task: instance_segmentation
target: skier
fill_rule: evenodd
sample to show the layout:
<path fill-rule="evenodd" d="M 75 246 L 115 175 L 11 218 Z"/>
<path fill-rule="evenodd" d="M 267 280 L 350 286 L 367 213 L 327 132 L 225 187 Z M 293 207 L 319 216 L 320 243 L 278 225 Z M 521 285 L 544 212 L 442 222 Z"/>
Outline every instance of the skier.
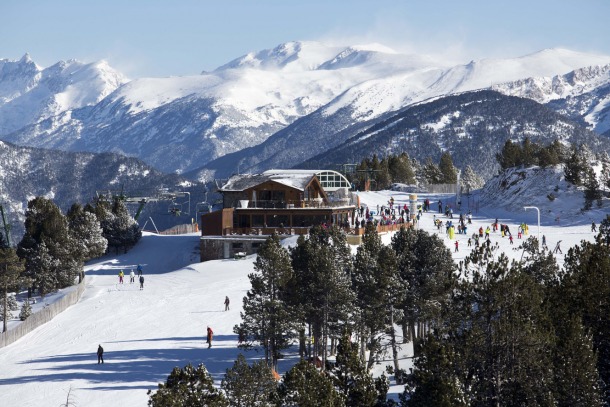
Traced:
<path fill-rule="evenodd" d="M 228 295 L 227 297 L 226 295 L 224 303 L 225 305 L 225 311 L 228 311 L 229 310 L 229 306 L 230 302 Z"/>
<path fill-rule="evenodd" d="M 143 290 L 144 282 L 144 276 L 142 275 L 141 274 L 139 278 L 140 286 L 140 290 Z"/>
<path fill-rule="evenodd" d="M 547 247 L 546 242 L 546 238 L 544 234 L 542 237 L 542 247 L 546 247 L 545 248 Z"/>
<path fill-rule="evenodd" d="M 138 264 L 137 267 L 138 276 L 141 276 L 143 272 L 143 269 L 141 264 Z"/>
<path fill-rule="evenodd" d="M 118 273 L 119 279 L 119 284 L 123 284 L 123 280 L 124 274 L 123 270 L 120 270 L 119 275 Z"/>
<path fill-rule="evenodd" d="M 130 274 L 130 284 L 133 284 L 135 281 L 135 274 L 133 269 L 131 269 Z"/>
<path fill-rule="evenodd" d="M 560 247 L 561 240 L 559 241 L 558 241 L 553 252 L 554 253 L 559 253 L 563 254 Z"/>
<path fill-rule="evenodd" d="M 212 344 L 213 336 L 213 332 L 210 326 L 207 326 L 207 338 L 208 348 L 211 348 Z"/>
<path fill-rule="evenodd" d="M 595 222 L 592 222 L 591 229 L 592 232 L 597 232 L 597 228 Z"/>
<path fill-rule="evenodd" d="M 104 363 L 103 356 L 104 349 L 103 349 L 101 345 L 102 344 L 98 345 L 97 355 L 98 359 L 98 364 L 102 363 L 102 364 Z"/>
<path fill-rule="evenodd" d="M 510 244 L 513 244 L 513 239 L 512 235 L 509 235 L 509 238 Z"/>
<path fill-rule="evenodd" d="M 455 244 L 455 252 L 458 252 L 459 251 L 458 246 L 459 248 L 459 243 L 456 239 Z"/>

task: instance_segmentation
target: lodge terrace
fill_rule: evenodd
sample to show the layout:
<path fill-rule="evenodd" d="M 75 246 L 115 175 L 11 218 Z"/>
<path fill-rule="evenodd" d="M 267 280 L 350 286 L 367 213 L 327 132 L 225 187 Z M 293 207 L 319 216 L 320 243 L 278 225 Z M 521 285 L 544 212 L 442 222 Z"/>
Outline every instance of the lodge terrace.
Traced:
<path fill-rule="evenodd" d="M 201 261 L 224 258 L 238 258 L 256 252 L 261 243 L 265 241 L 269 235 L 276 233 L 282 237 L 298 234 L 307 234 L 310 227 L 322 224 L 339 226 L 347 229 L 348 237 L 352 236 L 359 242 L 363 229 L 354 225 L 356 208 L 359 206 L 358 197 L 350 191 L 352 185 L 342 174 L 331 170 L 281 170 L 267 170 L 260 174 L 241 174 L 232 176 L 219 190 L 223 197 L 223 210 L 201 215 Z"/>

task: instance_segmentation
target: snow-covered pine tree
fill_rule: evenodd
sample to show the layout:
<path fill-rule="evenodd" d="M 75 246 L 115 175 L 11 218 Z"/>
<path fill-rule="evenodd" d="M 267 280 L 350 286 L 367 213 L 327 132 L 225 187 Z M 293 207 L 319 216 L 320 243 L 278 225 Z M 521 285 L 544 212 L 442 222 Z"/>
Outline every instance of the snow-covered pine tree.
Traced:
<path fill-rule="evenodd" d="M 251 365 L 248 364 L 243 354 L 239 354 L 233 366 L 227 370 L 220 387 L 224 391 L 230 405 L 235 406 L 263 406 L 270 405 L 271 400 L 275 399 L 278 388 L 278 384 L 270 368 L 265 361 L 256 361 Z"/>
<path fill-rule="evenodd" d="M 103 231 L 98 220 L 94 214 L 85 210 L 78 204 L 74 204 L 70 209 L 67 214 L 69 229 L 71 240 L 71 249 L 74 259 L 81 264 L 79 275 L 79 282 L 84 276 L 82 263 L 94 258 L 98 257 L 104 254 L 107 248 L 108 242 L 103 236 Z"/>
<path fill-rule="evenodd" d="M 36 197 L 28 203 L 28 208 L 26 212 L 25 233 L 18 246 L 17 252 L 20 257 L 25 259 L 28 273 L 35 285 L 44 280 L 46 286 L 37 288 L 45 293 L 69 286 L 74 283 L 79 270 L 75 265 L 71 250 L 70 239 L 67 220 L 56 205 L 49 199 L 41 197 Z M 33 257 L 40 259 L 46 260 L 41 264 L 35 264 Z M 35 274 L 44 274 L 44 278 Z M 45 248 L 39 248 L 44 244 Z"/>
<path fill-rule="evenodd" d="M 166 383 L 158 383 L 158 389 L 155 393 L 151 390 L 147 391 L 149 396 L 148 406 L 153 407 L 205 406 L 216 407 L 228 407 L 229 403 L 224 395 L 219 389 L 215 387 L 213 379 L 203 364 L 201 364 L 195 369 L 190 363 L 183 368 L 175 367 L 168 377 Z"/>
<path fill-rule="evenodd" d="M 22 305 L 21 310 L 19 316 L 20 321 L 25 321 L 32 313 L 32 308 L 28 298 L 26 298 Z"/>
<path fill-rule="evenodd" d="M 285 375 L 280 387 L 281 406 L 288 406 L 310 407 L 327 406 L 345 406 L 345 397 L 333 387 L 333 382 L 328 375 L 322 373 L 311 363 L 301 360 L 290 369 Z"/>
<path fill-rule="evenodd" d="M 464 188 L 463 192 L 467 194 L 477 189 L 481 188 L 484 184 L 484 180 L 474 171 L 470 165 L 467 165 L 461 175 L 460 180 L 460 185 Z"/>

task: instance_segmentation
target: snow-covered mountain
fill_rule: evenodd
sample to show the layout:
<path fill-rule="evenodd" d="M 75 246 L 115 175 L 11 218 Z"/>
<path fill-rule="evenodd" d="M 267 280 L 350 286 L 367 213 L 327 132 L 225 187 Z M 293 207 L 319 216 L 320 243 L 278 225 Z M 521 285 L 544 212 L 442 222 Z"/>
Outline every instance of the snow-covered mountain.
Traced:
<path fill-rule="evenodd" d="M 505 94 L 529 98 L 541 103 L 545 103 L 553 109 L 597 133 L 610 136 L 610 64 L 585 67 L 572 71 L 567 74 L 550 77 L 534 77 L 496 85 L 491 88 Z"/>
<path fill-rule="evenodd" d="M 74 60 L 59 62 L 52 66 L 44 69 L 35 64 L 29 54 L 25 54 L 19 61 L 10 61 L 6 59 L 0 59 L 0 136 L 4 136 L 25 126 L 49 118 L 53 118 L 65 112 L 96 104 L 128 80 L 122 74 L 112 68 L 104 61 L 88 64 L 84 64 Z"/>
<path fill-rule="evenodd" d="M 56 110 L 57 114 L 30 113 L 30 119 L 13 126 L 10 134 L 2 134 L 3 139 L 22 145 L 78 151 L 111 151 L 138 157 L 166 172 L 185 172 L 202 167 L 213 160 L 241 150 L 241 155 L 228 156 L 222 166 L 236 170 L 242 158 L 247 157 L 246 166 L 286 166 L 313 157 L 343 142 L 365 127 L 400 109 L 417 102 L 446 95 L 524 79 L 565 75 L 579 68 L 610 64 L 610 56 L 591 55 L 562 49 L 551 49 L 518 58 L 481 60 L 455 66 L 425 56 L 401 54 L 379 44 L 355 46 L 330 46 L 316 42 L 288 42 L 273 49 L 250 53 L 199 76 L 137 79 L 124 84 L 94 105 L 83 104 Z M 9 75 L 0 85 L 9 88 L 21 80 Z M 307 138 L 316 140 L 310 145 L 291 141 Z M 28 111 L 30 105 L 23 104 L 19 110 Z M 47 106 L 46 99 L 40 99 L 38 105 Z M 215 172 L 213 164 L 209 173 Z"/>
<path fill-rule="evenodd" d="M 120 191 L 126 195 L 136 192 L 141 196 L 148 196 L 164 187 L 174 191 L 179 184 L 179 190 L 191 191 L 192 211 L 196 203 L 203 199 L 203 187 L 195 185 L 174 174 L 164 174 L 137 159 L 110 153 L 101 154 L 69 152 L 18 146 L 0 140 L 0 200 L 12 229 L 11 233 L 18 242 L 23 232 L 23 223 L 28 201 L 38 196 L 42 196 L 53 200 L 65 213 L 74 202 L 84 205 L 92 201 L 97 192 L 106 194 L 110 192 L 116 194 Z M 157 225 L 161 230 L 179 223 L 191 223 L 191 215 L 186 219 L 169 219 L 176 217 L 152 215 Z M 166 216 L 169 202 L 148 203 L 142 215 L 142 219 L 146 219 L 159 209 Z"/>

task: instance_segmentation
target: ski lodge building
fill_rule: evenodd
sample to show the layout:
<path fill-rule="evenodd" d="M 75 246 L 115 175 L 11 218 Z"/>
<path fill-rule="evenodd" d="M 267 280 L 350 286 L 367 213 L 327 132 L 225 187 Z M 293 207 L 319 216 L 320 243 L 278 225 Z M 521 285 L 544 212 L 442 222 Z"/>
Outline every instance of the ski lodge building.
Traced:
<path fill-rule="evenodd" d="M 336 225 L 347 228 L 352 226 L 358 202 L 353 202 L 350 183 L 341 173 L 331 170 L 269 170 L 259 174 L 241 174 L 232 176 L 219 190 L 223 197 L 223 208 L 201 216 L 201 261 L 225 258 L 236 258 L 255 253 L 260 245 L 273 233 L 286 236 L 308 233 L 310 227 L 321 224 Z"/>

